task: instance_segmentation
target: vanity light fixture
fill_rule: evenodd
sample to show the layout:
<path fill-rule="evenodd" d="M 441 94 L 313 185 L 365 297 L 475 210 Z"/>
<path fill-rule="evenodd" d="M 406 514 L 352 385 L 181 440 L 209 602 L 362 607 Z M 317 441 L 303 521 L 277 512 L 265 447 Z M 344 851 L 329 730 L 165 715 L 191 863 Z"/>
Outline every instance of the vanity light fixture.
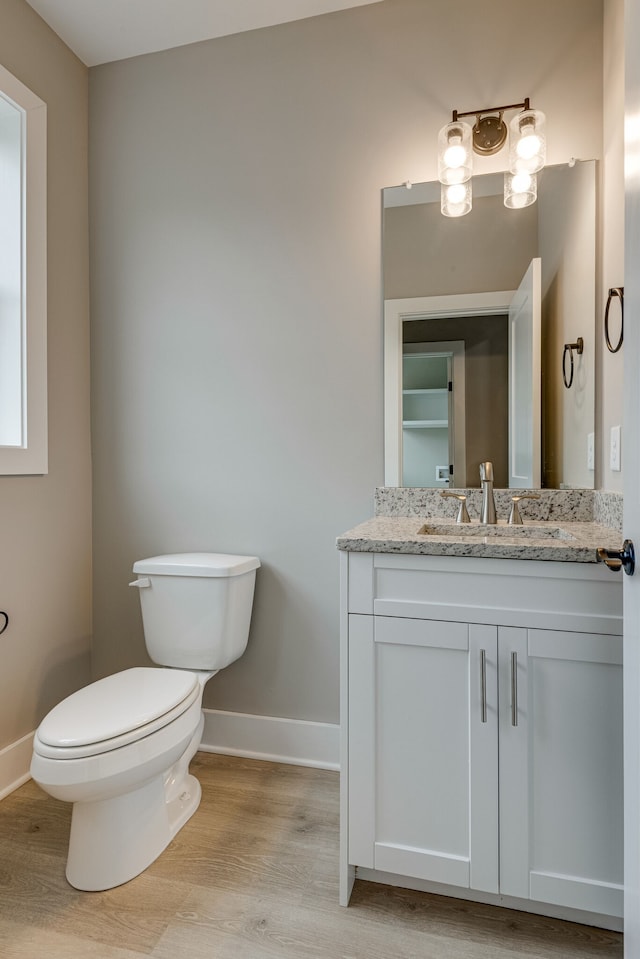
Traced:
<path fill-rule="evenodd" d="M 543 168 L 546 158 L 546 123 L 544 113 L 531 109 L 527 97 L 523 102 L 492 108 L 463 112 L 453 111 L 452 120 L 440 130 L 438 138 L 438 174 L 441 185 L 441 212 L 447 217 L 458 217 L 467 214 L 472 208 L 471 180 L 473 169 L 473 152 L 488 157 L 500 151 L 510 137 L 509 168 L 505 174 L 504 189 L 504 203 L 508 208 L 519 209 L 534 203 L 537 198 L 537 173 Z M 519 110 L 507 126 L 503 118 L 504 111 Z M 473 127 L 461 118 L 476 117 Z"/>

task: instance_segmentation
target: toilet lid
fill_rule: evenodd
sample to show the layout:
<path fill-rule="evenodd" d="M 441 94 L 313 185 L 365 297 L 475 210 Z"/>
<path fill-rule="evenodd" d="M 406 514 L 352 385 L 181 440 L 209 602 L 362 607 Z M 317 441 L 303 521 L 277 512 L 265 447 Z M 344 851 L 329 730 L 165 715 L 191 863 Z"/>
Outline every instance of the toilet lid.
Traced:
<path fill-rule="evenodd" d="M 139 574 L 197 577 L 231 577 L 244 574 L 260 567 L 260 560 L 254 556 L 218 553 L 202 553 L 189 553 L 160 555 L 136 561 L 133 566 L 133 572 Z"/>
<path fill-rule="evenodd" d="M 45 717 L 38 730 L 38 739 L 49 746 L 68 748 L 104 742 L 153 723 L 153 729 L 162 726 L 161 722 L 154 722 L 167 714 L 167 723 L 182 713 L 178 707 L 183 703 L 185 710 L 193 701 L 193 695 L 198 686 L 197 674 L 184 670 L 137 667 L 104 678 L 74 693 L 58 705 Z"/>

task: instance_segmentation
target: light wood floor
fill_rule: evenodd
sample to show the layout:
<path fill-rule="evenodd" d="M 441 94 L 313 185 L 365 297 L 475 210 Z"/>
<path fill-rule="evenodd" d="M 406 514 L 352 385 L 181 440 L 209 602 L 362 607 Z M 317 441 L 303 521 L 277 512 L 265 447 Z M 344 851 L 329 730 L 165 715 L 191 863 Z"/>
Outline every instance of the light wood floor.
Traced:
<path fill-rule="evenodd" d="M 621 935 L 506 910 L 358 881 L 348 910 L 337 905 L 338 811 L 338 775 L 333 772 L 198 753 L 192 767 L 203 786 L 203 804 L 165 852 L 144 874 L 124 886 L 102 893 L 82 893 L 72 889 L 63 878 L 71 808 L 47 796 L 31 781 L 0 803 L 0 956 L 4 959 L 196 959 L 521 959 L 619 959 L 622 955 Z"/>

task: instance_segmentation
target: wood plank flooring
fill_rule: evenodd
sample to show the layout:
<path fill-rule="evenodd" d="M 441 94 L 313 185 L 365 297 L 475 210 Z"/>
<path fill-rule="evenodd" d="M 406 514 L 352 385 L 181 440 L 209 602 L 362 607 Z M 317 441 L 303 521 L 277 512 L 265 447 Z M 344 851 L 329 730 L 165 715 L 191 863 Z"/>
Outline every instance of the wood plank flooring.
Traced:
<path fill-rule="evenodd" d="M 621 935 L 522 913 L 358 881 L 348 910 L 338 906 L 338 776 L 335 772 L 198 753 L 191 767 L 203 786 L 202 805 L 164 854 L 143 874 L 124 886 L 102 893 L 81 893 L 68 886 L 64 874 L 71 807 L 47 796 L 31 781 L 0 803 L 0 958 L 7 959 L 329 959 L 607 959 L 622 958 Z"/>

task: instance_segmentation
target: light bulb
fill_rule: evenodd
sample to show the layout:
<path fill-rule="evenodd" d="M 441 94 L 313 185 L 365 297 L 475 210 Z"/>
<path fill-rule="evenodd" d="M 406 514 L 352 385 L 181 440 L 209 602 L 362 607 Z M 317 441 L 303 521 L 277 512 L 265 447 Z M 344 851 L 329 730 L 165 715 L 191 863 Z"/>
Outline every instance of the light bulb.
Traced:
<path fill-rule="evenodd" d="M 523 130 L 521 137 L 517 142 L 516 149 L 518 156 L 525 160 L 531 160 L 539 154 L 541 146 L 541 142 L 540 137 L 536 134 L 533 128 L 529 130 Z"/>
<path fill-rule="evenodd" d="M 466 157 L 466 151 L 462 143 L 462 137 L 451 135 L 449 138 L 449 145 L 445 151 L 443 160 L 447 166 L 453 169 L 457 169 L 463 165 Z"/>
<path fill-rule="evenodd" d="M 537 175 L 525 172 L 516 173 L 506 172 L 504 176 L 504 204 L 507 208 L 514 209 L 521 209 L 534 203 L 537 198 Z"/>
<path fill-rule="evenodd" d="M 444 216 L 449 217 L 459 217 L 467 214 L 472 209 L 472 197 L 471 180 L 464 183 L 444 184 L 441 185 L 441 211 Z"/>
<path fill-rule="evenodd" d="M 464 184 L 452 184 L 446 187 L 446 192 L 447 202 L 450 204 L 459 204 L 463 202 L 465 198 L 466 192 Z"/>
<path fill-rule="evenodd" d="M 532 175 L 526 172 L 522 172 L 514 175 L 512 179 L 512 186 L 513 192 L 518 194 L 525 193 L 530 189 L 532 182 Z"/>

